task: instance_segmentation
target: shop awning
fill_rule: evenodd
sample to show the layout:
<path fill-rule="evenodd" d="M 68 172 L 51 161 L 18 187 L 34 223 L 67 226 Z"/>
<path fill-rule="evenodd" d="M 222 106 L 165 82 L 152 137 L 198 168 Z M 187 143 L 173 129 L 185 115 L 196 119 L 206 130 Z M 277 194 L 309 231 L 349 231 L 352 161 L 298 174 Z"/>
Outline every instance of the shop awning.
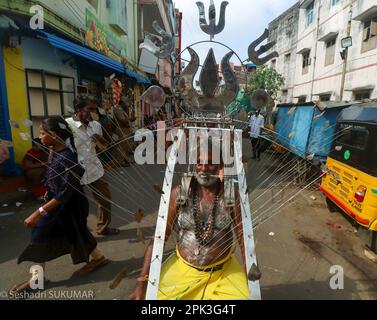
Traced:
<path fill-rule="evenodd" d="M 142 83 L 149 84 L 151 83 L 149 79 L 141 76 L 127 68 L 121 63 L 111 58 L 92 50 L 64 39 L 43 31 L 39 31 L 50 43 L 52 45 L 57 48 L 68 52 L 80 57 L 84 58 L 108 68 L 118 73 L 125 74 L 136 79 L 138 83 Z"/>
<path fill-rule="evenodd" d="M 126 74 L 130 77 L 132 77 L 136 79 L 138 83 L 147 84 L 151 84 L 151 81 L 147 78 L 141 76 L 137 73 L 126 68 Z"/>

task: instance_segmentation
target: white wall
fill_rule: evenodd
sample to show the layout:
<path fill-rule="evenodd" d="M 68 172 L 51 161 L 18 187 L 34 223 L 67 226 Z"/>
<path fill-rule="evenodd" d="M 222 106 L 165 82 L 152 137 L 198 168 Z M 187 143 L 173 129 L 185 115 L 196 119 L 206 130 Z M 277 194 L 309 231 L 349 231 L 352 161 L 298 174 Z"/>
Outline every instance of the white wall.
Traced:
<path fill-rule="evenodd" d="M 39 39 L 27 38 L 22 38 L 23 61 L 25 69 L 39 69 L 75 78 L 77 83 L 77 71 L 71 66 L 69 62 L 64 64 L 63 61 L 71 57 L 70 55 L 51 46 L 48 41 L 43 40 Z"/>
<path fill-rule="evenodd" d="M 370 98 L 377 98 L 377 48 L 363 53 L 361 53 L 362 38 L 363 32 L 363 25 L 362 21 L 352 20 L 352 29 L 353 45 L 350 49 L 349 60 L 347 68 L 347 72 L 345 88 L 347 90 L 354 88 L 366 86 L 375 86 L 375 87 Z M 377 5 L 377 0 L 359 0 L 354 4 L 353 17 L 357 17 L 361 13 L 366 11 L 370 8 Z M 346 90 L 345 97 L 351 98 L 352 92 Z"/>
<path fill-rule="evenodd" d="M 341 50 L 341 39 L 347 36 L 347 25 L 348 21 L 349 7 L 346 6 L 348 1 L 340 1 L 336 6 L 331 6 L 331 1 L 327 0 L 322 0 L 320 11 L 320 17 L 318 37 L 319 40 L 330 33 L 338 33 L 336 38 L 334 59 L 334 63 L 327 66 L 325 66 L 326 47 L 326 41 L 318 41 L 317 44 L 316 60 L 313 89 L 313 95 L 328 94 L 330 91 L 332 95 L 331 100 L 340 100 L 340 92 L 341 74 L 343 67 L 343 61 L 340 55 Z M 315 43 L 317 37 L 314 37 L 313 42 Z M 307 100 L 311 100 L 309 96 Z"/>
<path fill-rule="evenodd" d="M 50 9 L 60 16 L 67 20 L 70 23 L 78 28 L 85 29 L 85 16 L 86 8 L 88 8 L 95 13 L 94 9 L 87 0 L 39 0 L 42 4 Z M 100 3 L 103 0 L 99 0 Z"/>
<path fill-rule="evenodd" d="M 109 16 L 109 11 L 106 5 L 106 0 L 98 0 L 98 6 L 97 10 L 86 0 L 39 0 L 42 4 L 50 9 L 73 25 L 83 30 L 86 30 L 86 9 L 88 9 L 98 17 L 103 24 L 108 24 Z M 137 19 L 134 15 L 134 0 L 111 0 L 114 1 L 120 1 L 127 5 L 128 25 L 128 35 L 118 35 L 127 45 L 127 57 L 130 62 L 137 65 L 137 53 L 134 51 L 137 35 L 134 31 Z M 116 34 L 115 30 L 108 26 Z"/>
<path fill-rule="evenodd" d="M 314 45 L 316 37 L 316 29 L 318 14 L 318 1 L 315 1 L 314 10 L 314 15 L 312 23 L 308 27 L 306 24 L 306 8 L 300 8 L 299 13 L 299 22 L 298 31 L 299 37 L 297 43 L 296 60 L 295 71 L 295 83 L 293 91 L 293 99 L 295 103 L 298 99 L 294 97 L 305 96 L 309 97 L 311 90 L 311 81 L 313 77 L 313 73 L 314 59 L 315 56 L 314 51 L 315 50 Z M 303 55 L 297 53 L 307 49 L 310 49 L 310 53 L 311 63 L 306 74 L 303 74 L 302 71 Z"/>
<path fill-rule="evenodd" d="M 298 8 L 295 6 L 290 8 L 269 24 L 270 37 L 269 37 L 268 41 L 276 41 L 276 45 L 270 49 L 269 53 L 276 51 L 279 53 L 279 57 L 270 61 L 268 65 L 273 67 L 273 61 L 276 60 L 275 70 L 285 77 L 285 82 L 282 90 L 287 90 L 288 92 L 287 98 L 279 95 L 278 96 L 278 102 L 281 103 L 287 102 L 288 97 L 292 96 L 292 93 L 294 85 L 295 77 L 296 51 L 298 35 Z M 287 62 L 285 56 L 290 53 L 290 58 Z"/>

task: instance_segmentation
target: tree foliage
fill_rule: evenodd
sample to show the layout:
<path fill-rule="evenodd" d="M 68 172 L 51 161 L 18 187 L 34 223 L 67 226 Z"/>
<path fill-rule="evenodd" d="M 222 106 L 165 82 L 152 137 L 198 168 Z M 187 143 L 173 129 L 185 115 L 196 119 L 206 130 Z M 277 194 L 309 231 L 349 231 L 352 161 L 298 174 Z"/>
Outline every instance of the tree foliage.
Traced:
<path fill-rule="evenodd" d="M 256 71 L 251 74 L 248 85 L 247 95 L 252 95 L 255 90 L 260 89 L 264 89 L 270 95 L 272 99 L 276 100 L 279 91 L 283 85 L 284 85 L 285 81 L 284 77 L 273 68 L 264 65 L 257 67 Z"/>

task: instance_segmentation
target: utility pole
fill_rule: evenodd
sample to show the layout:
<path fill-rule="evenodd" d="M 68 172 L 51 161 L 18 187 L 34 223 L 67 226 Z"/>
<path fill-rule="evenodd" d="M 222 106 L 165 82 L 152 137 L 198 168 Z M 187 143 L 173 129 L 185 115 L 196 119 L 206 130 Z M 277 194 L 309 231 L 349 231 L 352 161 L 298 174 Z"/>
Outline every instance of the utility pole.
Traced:
<path fill-rule="evenodd" d="M 348 55 L 348 47 L 343 50 L 345 50 L 344 55 L 344 60 L 342 74 L 340 90 L 340 101 L 343 101 L 344 92 L 345 82 L 346 73 L 347 69 Z M 350 37 L 351 33 L 352 16 L 353 10 L 353 0 L 351 0 L 350 3 L 350 8 L 348 20 L 347 31 L 347 37 Z"/>

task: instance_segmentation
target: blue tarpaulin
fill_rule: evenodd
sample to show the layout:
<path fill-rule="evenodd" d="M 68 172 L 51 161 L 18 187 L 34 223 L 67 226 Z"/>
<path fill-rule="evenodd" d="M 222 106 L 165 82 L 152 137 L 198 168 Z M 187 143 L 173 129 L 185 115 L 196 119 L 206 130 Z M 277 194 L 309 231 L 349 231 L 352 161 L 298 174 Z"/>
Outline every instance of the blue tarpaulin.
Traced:
<path fill-rule="evenodd" d="M 329 102 L 325 102 L 318 106 L 313 103 L 306 103 L 301 105 L 289 104 L 278 105 L 277 123 L 275 127 L 276 135 L 276 142 L 282 145 L 288 149 L 294 154 L 304 159 L 311 154 L 314 159 L 325 161 L 330 151 L 336 126 L 336 121 L 338 116 L 342 109 L 346 108 L 351 104 L 344 102 Z"/>
<path fill-rule="evenodd" d="M 311 123 L 314 112 L 314 105 L 308 106 L 281 105 L 278 109 L 278 120 L 276 124 L 276 141 L 290 150 L 299 157 L 305 157 L 307 143 L 310 131 Z"/>

